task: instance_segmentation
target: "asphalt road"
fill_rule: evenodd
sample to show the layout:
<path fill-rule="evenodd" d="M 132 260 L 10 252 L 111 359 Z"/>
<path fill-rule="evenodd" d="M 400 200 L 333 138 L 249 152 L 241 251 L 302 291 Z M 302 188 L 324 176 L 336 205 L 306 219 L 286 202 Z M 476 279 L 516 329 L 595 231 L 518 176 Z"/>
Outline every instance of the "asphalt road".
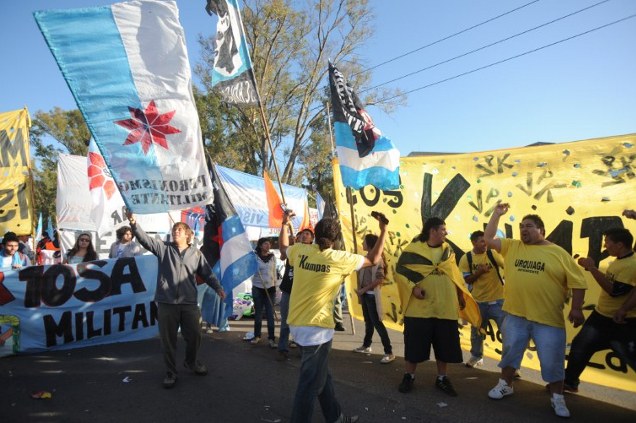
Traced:
<path fill-rule="evenodd" d="M 292 350 L 290 361 L 280 362 L 275 360 L 277 353 L 264 342 L 255 346 L 243 340 L 245 333 L 252 330 L 252 319 L 231 323 L 232 331 L 223 333 L 204 334 L 199 357 L 211 370 L 204 378 L 182 370 L 174 390 L 166 390 L 161 387 L 164 371 L 158 339 L 0 359 L 0 422 L 209 422 L 236 423 L 289 421 L 300 361 L 298 350 Z M 498 375 L 495 360 L 488 360 L 482 369 L 470 369 L 458 364 L 449 366 L 449 375 L 460 396 L 452 398 L 434 388 L 435 366 L 432 361 L 418 366 L 414 391 L 403 395 L 396 390 L 403 373 L 403 343 L 401 333 L 389 331 L 398 360 L 386 365 L 379 364 L 383 349 L 376 334 L 374 341 L 374 353 L 370 355 L 353 353 L 352 349 L 361 345 L 363 323 L 356 321 L 356 335 L 351 334 L 350 322 L 346 322 L 348 332 L 337 332 L 330 358 L 330 366 L 337 394 L 345 413 L 360 415 L 360 422 L 546 422 L 563 420 L 554 415 L 546 392 L 537 372 L 522 370 L 522 379 L 515 383 L 515 394 L 500 401 L 489 400 L 486 393 L 497 383 Z M 565 395 L 574 422 L 636 422 L 636 393 L 585 384 L 578 395 Z M 51 392 L 51 399 L 33 399 L 32 394 L 39 391 Z M 313 422 L 324 422 L 317 402 Z M 182 361 L 184 344 L 179 341 L 178 362 Z"/>

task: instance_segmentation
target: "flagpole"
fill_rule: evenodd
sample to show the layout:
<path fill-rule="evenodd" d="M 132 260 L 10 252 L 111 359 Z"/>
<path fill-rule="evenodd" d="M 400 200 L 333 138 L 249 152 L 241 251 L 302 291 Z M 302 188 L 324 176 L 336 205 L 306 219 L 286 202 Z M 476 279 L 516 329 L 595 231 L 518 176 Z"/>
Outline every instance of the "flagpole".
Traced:
<path fill-rule="evenodd" d="M 357 253 L 356 225 L 355 224 L 353 204 L 353 198 L 351 189 L 348 187 L 346 187 L 346 191 L 347 199 L 350 205 L 350 212 L 352 225 L 352 229 L 353 247 L 354 253 Z M 328 123 L 328 131 L 332 149 L 332 155 L 336 154 L 334 145 L 332 128 L 331 121 L 331 115 L 329 107 L 329 102 L 326 103 L 326 108 Z M 353 317 L 349 309 L 349 315 L 350 323 L 353 336 L 356 332 Z M 333 183 L 336 183 L 335 179 Z"/>
<path fill-rule="evenodd" d="M 280 189 L 282 202 L 286 204 L 284 192 L 277 163 L 274 152 L 270 134 L 269 127 L 266 120 L 263 103 L 261 97 L 258 85 L 256 82 L 252 65 L 251 76 L 257 98 L 261 120 L 264 129 L 267 142 L 271 154 L 277 181 Z M 242 34 L 246 34 L 243 23 L 241 13 L 237 13 L 238 19 L 241 26 Z M 249 56 L 249 50 L 245 49 L 246 53 L 248 56 L 250 64 L 252 62 Z M 263 163 L 263 170 L 266 167 L 266 163 Z"/>

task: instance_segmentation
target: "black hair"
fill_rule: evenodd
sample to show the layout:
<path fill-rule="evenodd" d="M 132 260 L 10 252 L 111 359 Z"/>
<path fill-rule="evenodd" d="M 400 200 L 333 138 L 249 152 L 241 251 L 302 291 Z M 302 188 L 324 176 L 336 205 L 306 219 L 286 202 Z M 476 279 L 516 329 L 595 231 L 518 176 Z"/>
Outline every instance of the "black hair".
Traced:
<path fill-rule="evenodd" d="M 127 232 L 131 232 L 132 233 L 131 227 L 127 226 L 122 226 L 116 230 L 116 235 L 117 241 L 121 241 L 123 237 Z"/>
<path fill-rule="evenodd" d="M 528 214 L 522 218 L 522 222 L 524 220 L 530 220 L 534 222 L 537 227 L 541 232 L 542 230 L 542 234 L 545 234 L 545 225 L 543 221 L 539 215 L 533 214 Z"/>
<path fill-rule="evenodd" d="M 341 233 L 340 222 L 336 219 L 328 218 L 324 218 L 318 222 L 315 228 L 315 235 L 316 243 L 322 251 L 328 248 L 332 248 L 337 240 Z"/>
<path fill-rule="evenodd" d="M 440 226 L 445 225 L 445 221 L 440 218 L 436 217 L 430 217 L 425 221 L 424 226 L 420 234 L 414 239 L 423 242 L 428 241 L 430 235 L 430 231 Z"/>
<path fill-rule="evenodd" d="M 474 242 L 479 238 L 484 236 L 484 232 L 479 230 L 475 231 L 470 235 L 470 238 L 471 242 Z"/>
<path fill-rule="evenodd" d="M 631 248 L 633 244 L 634 240 L 633 236 L 628 229 L 624 228 L 620 228 L 616 227 L 617 228 L 612 228 L 605 231 L 604 234 L 605 237 L 616 243 L 621 243 L 627 248 Z"/>

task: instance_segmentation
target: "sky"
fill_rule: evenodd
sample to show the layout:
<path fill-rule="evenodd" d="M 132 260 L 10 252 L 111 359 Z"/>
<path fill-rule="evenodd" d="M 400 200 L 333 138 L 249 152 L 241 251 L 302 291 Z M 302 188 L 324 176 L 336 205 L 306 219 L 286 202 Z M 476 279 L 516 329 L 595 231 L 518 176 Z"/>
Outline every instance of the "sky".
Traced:
<path fill-rule="evenodd" d="M 374 106 L 366 108 L 378 128 L 395 143 L 403 157 L 412 152 L 474 152 L 518 147 L 538 142 L 565 142 L 632 133 L 636 133 L 636 17 L 606 27 L 528 54 L 522 54 L 636 14 L 636 0 L 609 0 L 587 10 L 496 45 L 431 68 L 386 85 L 409 93 L 406 105 L 389 114 Z M 369 0 L 375 14 L 374 33 L 361 52 L 364 65 L 372 67 L 414 50 L 418 51 L 373 69 L 373 86 L 439 63 L 552 21 L 600 2 L 591 0 Z M 4 2 L 0 7 L 3 64 L 0 68 L 0 112 L 15 110 L 27 106 L 33 116 L 37 110 L 48 111 L 57 106 L 66 109 L 76 108 L 73 98 L 32 16 L 33 11 L 98 6 L 113 3 L 100 0 L 21 0 Z M 209 36 L 215 32 L 216 21 L 204 11 L 205 0 L 177 0 L 192 66 L 200 61 L 199 35 Z M 474 28 L 468 29 L 517 8 L 521 9 Z M 460 32 L 464 32 L 428 47 L 422 47 Z M 486 67 L 518 55 L 523 56 Z M 354 87 L 360 91 L 371 87 Z"/>

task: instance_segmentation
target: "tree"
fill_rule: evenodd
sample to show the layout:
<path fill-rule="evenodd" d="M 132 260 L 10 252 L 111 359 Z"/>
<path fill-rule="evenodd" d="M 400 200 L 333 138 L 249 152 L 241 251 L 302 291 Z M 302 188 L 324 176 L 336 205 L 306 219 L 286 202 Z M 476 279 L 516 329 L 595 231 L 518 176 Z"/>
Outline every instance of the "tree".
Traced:
<path fill-rule="evenodd" d="M 40 111 L 36 112 L 30 132 L 31 145 L 35 150 L 35 156 L 38 161 L 34 168 L 35 196 L 35 208 L 43 213 L 44 219 L 56 216 L 57 173 L 57 158 L 59 153 L 65 153 L 86 156 L 90 137 L 90 133 L 81 113 L 77 109 L 66 111 L 57 107 L 47 113 Z"/>
<path fill-rule="evenodd" d="M 281 164 L 281 178 L 283 182 L 303 185 L 324 192 L 331 191 L 330 163 L 331 151 L 326 113 L 328 60 L 332 60 L 357 88 L 365 86 L 370 80 L 371 72 L 364 72 L 360 52 L 373 30 L 373 15 L 366 0 L 355 1 L 337 0 L 312 0 L 302 7 L 288 0 L 247 0 L 243 12 L 243 19 L 257 84 L 265 110 L 266 119 L 270 130 L 276 162 Z M 242 170 L 259 175 L 264 169 L 272 173 L 273 162 L 259 118 L 258 110 L 249 106 L 225 105 L 230 115 L 224 122 L 225 126 L 217 134 L 204 130 L 204 137 L 213 135 L 219 138 L 206 138 L 206 145 L 211 146 L 218 142 L 223 147 L 236 148 L 243 163 Z M 214 62 L 214 38 L 200 38 L 202 49 L 202 61 L 196 69 L 211 102 L 214 90 L 211 86 L 209 74 Z M 404 99 L 400 97 L 390 104 L 379 103 L 378 98 L 394 96 L 400 92 L 371 90 L 363 100 L 389 110 Z M 202 119 L 210 123 L 218 122 L 218 115 L 211 119 L 199 109 Z M 228 157 L 212 153 L 222 165 Z"/>

